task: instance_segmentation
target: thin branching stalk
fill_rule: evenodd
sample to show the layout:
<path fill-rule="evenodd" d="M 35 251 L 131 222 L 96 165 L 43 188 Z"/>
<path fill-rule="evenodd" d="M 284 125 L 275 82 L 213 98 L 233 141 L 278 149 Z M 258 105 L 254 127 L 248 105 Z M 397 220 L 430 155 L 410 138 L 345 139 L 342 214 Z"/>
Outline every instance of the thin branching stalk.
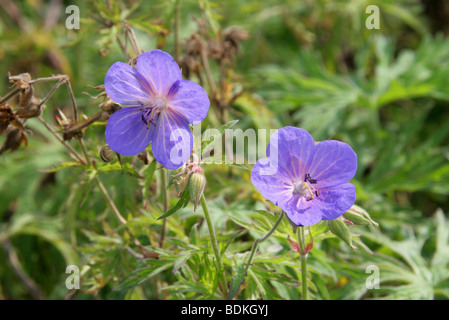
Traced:
<path fill-rule="evenodd" d="M 125 32 L 127 39 L 129 39 L 130 42 L 132 47 L 136 57 L 143 53 L 143 50 L 141 49 L 134 31 L 126 21 L 125 22 Z"/>
<path fill-rule="evenodd" d="M 227 282 L 224 268 L 216 236 L 214 228 L 211 220 L 209 211 L 206 200 L 204 194 L 201 197 L 201 203 L 204 213 L 208 228 L 211 242 L 214 253 L 216 259 L 217 267 L 217 271 L 221 276 L 221 281 L 222 289 L 224 297 L 227 297 Z"/>
<path fill-rule="evenodd" d="M 4 97 L 0 99 L 0 104 L 1 104 L 7 101 L 21 91 L 17 88 L 15 89 L 9 93 Z"/>
<path fill-rule="evenodd" d="M 73 111 L 74 121 L 75 119 L 74 123 L 77 123 L 79 119 L 78 118 L 78 109 L 75 97 L 74 96 L 73 90 L 71 84 L 69 80 L 68 81 L 67 79 L 66 84 L 72 103 Z"/>
<path fill-rule="evenodd" d="M 14 249 L 9 241 L 10 240 L 5 240 L 1 243 L 3 248 L 7 254 L 10 264 L 14 272 L 17 276 L 22 282 L 28 290 L 33 297 L 37 300 L 46 300 L 43 294 L 37 285 L 34 280 L 29 277 L 22 266 Z"/>
<path fill-rule="evenodd" d="M 91 163 L 90 156 L 89 158 L 88 152 L 85 145 L 84 140 L 82 137 L 79 137 L 78 139 L 84 155 L 88 164 L 90 165 Z"/>
<path fill-rule="evenodd" d="M 279 225 L 282 220 L 283 216 L 284 216 L 284 212 L 282 211 L 278 219 L 273 226 L 268 232 L 268 233 L 263 236 L 259 238 L 254 241 L 252 247 L 251 252 L 246 265 L 246 269 L 248 270 L 248 269 L 251 264 L 256 251 L 259 243 L 263 242 L 264 241 L 269 238 Z"/>
<path fill-rule="evenodd" d="M 52 126 L 43 119 L 42 116 L 37 117 L 51 133 L 68 149 L 82 164 L 87 165 L 89 165 L 88 164 L 76 150 L 69 144 L 54 130 Z"/>
<path fill-rule="evenodd" d="M 127 220 L 121 215 L 119 211 L 109 194 L 105 187 L 97 175 L 95 176 L 95 180 L 101 191 L 107 200 L 107 201 L 109 205 L 112 209 L 114 213 L 120 222 L 125 225 L 127 224 Z"/>
<path fill-rule="evenodd" d="M 66 80 L 60 79 L 56 84 L 48 93 L 39 103 L 39 109 L 52 95 L 65 81 Z"/>
<path fill-rule="evenodd" d="M 57 76 L 48 77 L 44 77 L 32 79 L 33 80 L 28 81 L 29 84 L 33 84 L 37 82 L 46 82 L 58 80 L 62 80 L 66 81 L 68 80 L 68 76 L 66 75 L 55 75 Z"/>
<path fill-rule="evenodd" d="M 169 195 L 168 195 L 166 171 L 163 167 L 160 171 L 161 173 L 161 191 L 163 203 L 163 208 L 165 214 L 169 208 Z M 164 241 L 166 230 L 166 220 L 168 219 L 163 219 L 161 234 L 160 238 L 159 245 L 162 249 Z"/>
<path fill-rule="evenodd" d="M 117 217 L 120 222 L 125 225 L 127 224 L 127 220 L 123 217 L 109 194 L 109 193 L 96 174 L 95 178 L 98 185 L 102 193 L 107 200 L 114 213 Z M 94 167 L 92 160 L 91 160 L 84 142 L 84 139 L 80 136 L 79 141 L 82 149 L 88 163 Z M 126 247 L 126 250 L 129 254 L 138 259 L 142 259 L 145 257 L 141 254 L 136 252 L 130 247 Z M 142 246 L 138 239 L 133 236 L 132 232 L 128 229 L 131 241 L 139 248 L 142 248 Z"/>
<path fill-rule="evenodd" d="M 68 128 L 63 130 L 62 133 L 65 134 L 69 135 L 73 133 L 77 132 L 87 127 L 102 118 L 103 111 L 100 111 L 95 114 L 80 122 L 79 122 L 72 126 Z"/>
<path fill-rule="evenodd" d="M 303 301 L 308 299 L 308 294 L 307 273 L 307 256 L 306 258 L 307 253 L 305 251 L 305 244 L 304 227 L 299 227 L 297 231 L 298 242 L 300 250 L 301 271 L 302 279 L 302 297 Z"/>

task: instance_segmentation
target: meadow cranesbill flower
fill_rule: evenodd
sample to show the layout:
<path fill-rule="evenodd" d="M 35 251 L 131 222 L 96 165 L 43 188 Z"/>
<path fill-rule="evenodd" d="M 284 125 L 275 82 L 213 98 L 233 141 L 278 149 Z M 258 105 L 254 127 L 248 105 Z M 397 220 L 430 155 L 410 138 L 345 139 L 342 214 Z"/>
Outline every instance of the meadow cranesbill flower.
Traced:
<path fill-rule="evenodd" d="M 143 52 L 137 59 L 136 69 L 127 64 L 120 62 L 114 63 L 108 71 L 105 78 L 105 91 L 113 101 L 125 107 L 112 114 L 107 123 L 105 134 L 106 141 L 112 150 L 125 156 L 137 155 L 147 147 L 151 141 L 153 155 L 158 162 L 168 169 L 175 169 L 183 165 L 190 155 L 193 147 L 193 138 L 189 125 L 202 121 L 208 113 L 210 102 L 207 94 L 202 87 L 192 81 L 182 80 L 181 70 L 178 65 L 168 53 L 160 50 Z"/>
<path fill-rule="evenodd" d="M 348 182 L 355 175 L 357 168 L 357 156 L 348 144 L 334 140 L 322 141 L 316 145 L 310 133 L 302 129 L 293 127 L 284 127 L 273 134 L 267 149 L 267 158 L 261 159 L 256 163 L 252 171 L 251 178 L 252 183 L 262 195 L 285 211 L 290 220 L 298 226 L 309 226 L 317 223 L 321 220 L 334 220 L 351 208 L 355 201 L 356 193 L 354 185 Z"/>

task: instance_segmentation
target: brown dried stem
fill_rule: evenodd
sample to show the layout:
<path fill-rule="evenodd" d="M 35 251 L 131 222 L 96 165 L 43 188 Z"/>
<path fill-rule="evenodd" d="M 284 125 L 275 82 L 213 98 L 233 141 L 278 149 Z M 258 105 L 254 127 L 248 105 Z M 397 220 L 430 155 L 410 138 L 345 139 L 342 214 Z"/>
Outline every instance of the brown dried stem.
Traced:
<path fill-rule="evenodd" d="M 18 93 L 19 93 L 21 89 L 17 88 L 16 89 L 7 94 L 5 97 L 1 98 L 0 103 L 1 104 L 7 101 Z"/>
<path fill-rule="evenodd" d="M 87 127 L 98 120 L 102 117 L 103 111 L 101 111 L 76 124 L 68 128 L 63 130 L 62 133 L 65 135 L 70 135 L 80 131 L 81 130 Z"/>
<path fill-rule="evenodd" d="M 89 165 L 88 164 L 76 150 L 69 144 L 55 131 L 53 127 L 42 118 L 42 116 L 37 117 L 51 133 L 68 149 L 82 164 L 87 165 Z"/>

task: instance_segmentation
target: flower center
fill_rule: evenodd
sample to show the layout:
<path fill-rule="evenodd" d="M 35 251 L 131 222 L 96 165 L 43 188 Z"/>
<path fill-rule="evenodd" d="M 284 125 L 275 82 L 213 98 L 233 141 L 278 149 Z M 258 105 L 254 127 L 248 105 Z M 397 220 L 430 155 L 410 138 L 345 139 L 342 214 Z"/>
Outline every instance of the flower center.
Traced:
<path fill-rule="evenodd" d="M 147 125 L 147 129 L 149 128 L 150 124 L 151 124 L 155 125 L 154 121 L 156 120 L 160 112 L 164 111 L 167 107 L 167 101 L 163 98 L 159 97 L 155 97 L 150 103 L 150 104 L 145 106 L 142 110 L 142 121 Z"/>
<path fill-rule="evenodd" d="M 317 180 L 311 178 L 309 173 L 307 173 L 303 181 L 302 180 L 295 183 L 294 186 L 293 192 L 294 194 L 298 194 L 302 197 L 304 197 L 306 201 L 309 201 L 314 199 L 314 198 L 319 196 L 319 190 L 313 185 L 317 183 Z"/>

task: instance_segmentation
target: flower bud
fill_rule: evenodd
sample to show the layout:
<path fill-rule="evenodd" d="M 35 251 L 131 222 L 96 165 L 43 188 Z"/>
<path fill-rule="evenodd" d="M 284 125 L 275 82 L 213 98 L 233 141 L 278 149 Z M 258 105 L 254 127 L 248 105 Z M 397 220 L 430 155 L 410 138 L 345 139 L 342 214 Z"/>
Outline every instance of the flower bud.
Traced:
<path fill-rule="evenodd" d="M 342 219 L 338 218 L 333 220 L 328 221 L 328 225 L 331 232 L 346 243 L 353 249 L 355 249 L 355 248 L 352 243 L 351 233 L 350 232 L 348 227 Z"/>
<path fill-rule="evenodd" d="M 194 204 L 194 211 L 196 211 L 196 209 L 199 203 L 205 187 L 206 181 L 204 174 L 201 172 L 195 172 L 191 174 L 189 181 L 189 191 L 191 199 L 191 200 Z"/>
<path fill-rule="evenodd" d="M 144 164 L 149 165 L 147 164 L 151 163 L 151 159 L 149 154 L 147 150 L 145 149 L 137 155 L 138 159 L 142 161 Z"/>
<path fill-rule="evenodd" d="M 121 109 L 119 105 L 115 103 L 110 99 L 108 99 L 108 100 L 100 104 L 100 108 L 104 111 L 108 113 L 110 115 L 119 110 L 120 109 Z"/>
<path fill-rule="evenodd" d="M 114 152 L 108 145 L 104 145 L 101 149 L 100 151 L 100 155 L 101 159 L 105 162 L 110 162 L 114 160 L 115 153 Z"/>
<path fill-rule="evenodd" d="M 354 205 L 345 213 L 344 213 L 343 217 L 356 225 L 368 225 L 370 224 L 376 226 L 374 227 L 379 227 L 378 223 L 375 222 L 370 216 L 367 211 L 360 207 L 356 205 Z"/>

